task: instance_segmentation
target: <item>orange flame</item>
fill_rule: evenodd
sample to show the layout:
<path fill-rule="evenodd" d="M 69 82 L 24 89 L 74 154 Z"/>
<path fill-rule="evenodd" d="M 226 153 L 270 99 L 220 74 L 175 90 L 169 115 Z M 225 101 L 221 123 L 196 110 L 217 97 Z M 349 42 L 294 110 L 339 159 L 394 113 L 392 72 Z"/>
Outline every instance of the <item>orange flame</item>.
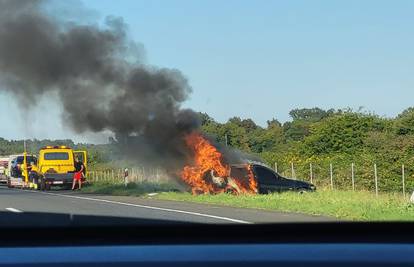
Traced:
<path fill-rule="evenodd" d="M 248 165 L 247 170 L 248 168 L 249 185 L 250 190 L 251 190 L 255 193 L 259 192 L 258 191 L 258 187 L 257 182 L 254 176 L 253 171 L 251 168 L 251 165 Z"/>
<path fill-rule="evenodd" d="M 223 156 L 213 145 L 200 134 L 196 132 L 193 132 L 185 137 L 186 143 L 194 153 L 194 164 L 185 166 L 181 173 L 181 179 L 191 187 L 193 194 L 204 193 L 214 193 L 231 192 L 239 194 L 240 193 L 257 193 L 257 184 L 249 164 L 247 165 L 248 183 L 247 183 L 236 177 L 230 177 L 231 167 L 223 163 Z"/>

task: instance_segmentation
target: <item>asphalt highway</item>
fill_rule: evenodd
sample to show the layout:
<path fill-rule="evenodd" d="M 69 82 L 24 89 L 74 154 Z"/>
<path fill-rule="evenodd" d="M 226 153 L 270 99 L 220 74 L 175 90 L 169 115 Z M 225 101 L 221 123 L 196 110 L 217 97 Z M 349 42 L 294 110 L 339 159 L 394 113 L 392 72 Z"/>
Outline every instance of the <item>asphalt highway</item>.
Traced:
<path fill-rule="evenodd" d="M 40 225 L 52 225 L 56 224 L 65 225 L 74 218 L 82 219 L 77 222 L 92 224 L 105 221 L 101 218 L 112 218 L 122 222 L 137 223 L 205 223 L 223 224 L 236 223 L 246 224 L 259 223 L 300 222 L 313 222 L 332 221 L 332 218 L 292 213 L 276 212 L 253 209 L 236 208 L 205 204 L 160 200 L 149 197 L 134 197 L 108 196 L 88 194 L 84 194 L 77 192 L 58 190 L 45 192 L 37 191 L 29 191 L 18 189 L 10 189 L 6 187 L 0 187 L 0 223 L 24 225 L 30 220 Z M 31 215 L 31 218 L 26 218 L 25 215 Z M 111 219 L 106 222 L 111 223 Z"/>

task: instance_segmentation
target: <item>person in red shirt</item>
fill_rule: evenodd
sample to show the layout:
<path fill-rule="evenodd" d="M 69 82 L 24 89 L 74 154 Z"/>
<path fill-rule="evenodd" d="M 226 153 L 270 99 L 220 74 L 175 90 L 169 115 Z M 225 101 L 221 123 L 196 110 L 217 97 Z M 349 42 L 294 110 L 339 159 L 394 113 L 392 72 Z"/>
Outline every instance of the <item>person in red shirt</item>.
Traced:
<path fill-rule="evenodd" d="M 81 190 L 81 187 L 84 168 L 85 168 L 83 164 L 79 159 L 77 156 L 75 159 L 75 170 L 72 187 L 72 190 L 75 190 L 76 182 L 78 180 L 79 190 Z"/>

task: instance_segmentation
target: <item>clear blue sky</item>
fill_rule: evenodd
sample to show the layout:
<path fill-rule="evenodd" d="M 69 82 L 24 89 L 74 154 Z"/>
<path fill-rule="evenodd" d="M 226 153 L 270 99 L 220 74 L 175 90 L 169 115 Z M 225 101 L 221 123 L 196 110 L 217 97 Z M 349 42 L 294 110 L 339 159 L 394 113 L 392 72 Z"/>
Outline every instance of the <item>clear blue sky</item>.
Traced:
<path fill-rule="evenodd" d="M 96 10 L 97 18 L 101 19 L 107 15 L 122 16 L 128 25 L 133 38 L 145 46 L 148 63 L 180 69 L 190 81 L 194 91 L 185 106 L 200 111 L 206 112 L 219 121 L 224 121 L 233 116 L 250 117 L 263 126 L 271 117 L 284 121 L 289 120 L 288 113 L 292 108 L 303 107 L 341 108 L 348 107 L 357 108 L 361 106 L 382 116 L 395 116 L 404 109 L 414 104 L 414 15 L 414 1 L 270 1 L 168 0 L 139 1 L 135 0 L 83 0 L 86 7 Z M 40 126 L 37 119 L 29 127 L 33 136 L 39 138 L 71 137 L 72 133 L 60 125 L 58 112 L 47 114 L 49 131 Z M 0 135 L 8 138 L 21 137 L 23 126 L 6 118 L 1 127 Z M 18 109 L 16 105 L 8 103 L 0 106 L 0 112 Z M 5 96 L 0 96 L 1 103 L 5 103 Z M 44 110 L 33 113 L 44 115 Z"/>

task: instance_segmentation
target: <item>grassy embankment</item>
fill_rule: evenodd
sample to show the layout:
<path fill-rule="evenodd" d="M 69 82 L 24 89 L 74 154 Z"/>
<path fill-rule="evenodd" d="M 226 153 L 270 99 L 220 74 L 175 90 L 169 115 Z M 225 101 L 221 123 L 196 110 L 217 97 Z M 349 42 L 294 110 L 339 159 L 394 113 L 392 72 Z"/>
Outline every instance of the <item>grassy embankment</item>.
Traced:
<path fill-rule="evenodd" d="M 348 191 L 338 191 L 322 190 L 312 193 L 300 194 L 292 192 L 270 194 L 268 195 L 244 195 L 236 196 L 227 194 L 194 196 L 188 193 L 173 192 L 174 186 L 167 184 L 157 184 L 149 183 L 131 184 L 126 188 L 122 185 L 96 183 L 84 189 L 83 193 L 93 193 L 128 196 L 147 196 L 148 193 L 159 192 L 156 196 L 152 196 L 158 199 L 195 202 L 249 208 L 254 208 L 280 211 L 299 212 L 308 214 L 332 216 L 342 219 L 355 220 L 414 220 L 414 205 L 410 203 L 399 194 L 380 194 L 377 198 L 373 192 L 363 191 L 356 192 Z"/>

